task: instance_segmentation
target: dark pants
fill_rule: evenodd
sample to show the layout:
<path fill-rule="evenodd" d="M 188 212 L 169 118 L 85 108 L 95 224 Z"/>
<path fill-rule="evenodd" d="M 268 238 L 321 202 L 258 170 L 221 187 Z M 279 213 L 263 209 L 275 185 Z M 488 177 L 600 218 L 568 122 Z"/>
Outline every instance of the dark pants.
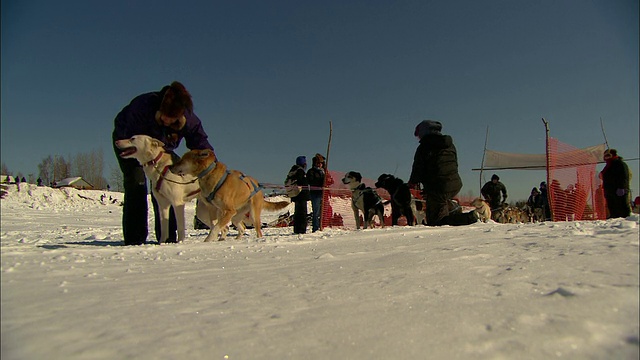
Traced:
<path fill-rule="evenodd" d="M 122 221 L 124 241 L 125 245 L 140 245 L 145 243 L 148 236 L 148 199 L 147 201 L 148 190 L 146 178 L 142 167 L 136 159 L 123 159 L 119 156 L 120 150 L 115 147 L 115 138 L 114 140 L 114 148 L 119 166 L 123 174 L 124 195 L 123 214 Z M 170 211 L 169 236 L 167 242 L 176 242 L 177 236 L 177 227 L 173 207 Z M 154 210 L 156 239 L 160 239 L 161 226 L 156 199 L 152 195 L 152 202 Z"/>
<path fill-rule="evenodd" d="M 629 195 L 619 196 L 613 191 L 609 191 L 605 190 L 605 198 L 609 214 L 608 218 L 625 218 L 630 216 L 631 210 L 629 198 Z"/>
<path fill-rule="evenodd" d="M 473 211 L 468 213 L 456 212 L 452 212 L 452 200 L 456 193 L 427 193 L 423 194 L 426 204 L 426 209 L 427 225 L 432 226 L 439 226 L 446 225 L 455 226 L 468 225 L 477 222 L 477 218 L 474 216 Z"/>
<path fill-rule="evenodd" d="M 307 200 L 299 200 L 294 202 L 295 206 L 293 219 L 294 225 L 294 234 L 305 234 L 307 226 Z"/>
<path fill-rule="evenodd" d="M 321 214 L 322 208 L 322 199 L 323 195 L 322 190 L 318 192 L 311 192 L 310 196 L 312 208 L 312 231 L 314 232 L 320 229 Z"/>

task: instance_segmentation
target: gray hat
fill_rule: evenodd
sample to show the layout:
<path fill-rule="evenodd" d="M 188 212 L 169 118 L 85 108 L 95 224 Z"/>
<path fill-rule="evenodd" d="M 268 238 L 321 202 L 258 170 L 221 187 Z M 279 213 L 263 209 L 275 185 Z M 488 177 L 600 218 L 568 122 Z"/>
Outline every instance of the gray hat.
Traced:
<path fill-rule="evenodd" d="M 421 139 L 426 135 L 431 134 L 441 135 L 442 125 L 439 121 L 431 120 L 424 120 L 415 127 L 414 135 Z"/>

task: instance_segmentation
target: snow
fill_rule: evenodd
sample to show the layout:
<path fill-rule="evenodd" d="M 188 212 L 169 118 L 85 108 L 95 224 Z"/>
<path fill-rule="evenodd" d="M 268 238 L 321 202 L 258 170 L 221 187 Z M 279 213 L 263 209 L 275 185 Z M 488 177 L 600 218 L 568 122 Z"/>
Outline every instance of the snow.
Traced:
<path fill-rule="evenodd" d="M 188 239 L 180 244 L 122 247 L 120 193 L 43 187 L 20 183 L 20 191 L 12 184 L 1 204 L 1 307 L 2 359 L 104 359 L 127 358 L 166 359 L 524 359 L 637 359 L 639 355 L 639 259 L 638 218 L 533 224 L 477 224 L 460 227 L 389 227 L 355 231 L 331 229 L 297 238 L 290 228 L 266 228 L 262 240 L 250 229 L 241 241 L 229 236 L 225 242 L 203 243 L 208 231 L 188 229 Z M 193 219 L 194 206 L 188 206 L 187 219 Z M 279 215 L 265 213 L 264 222 Z"/>

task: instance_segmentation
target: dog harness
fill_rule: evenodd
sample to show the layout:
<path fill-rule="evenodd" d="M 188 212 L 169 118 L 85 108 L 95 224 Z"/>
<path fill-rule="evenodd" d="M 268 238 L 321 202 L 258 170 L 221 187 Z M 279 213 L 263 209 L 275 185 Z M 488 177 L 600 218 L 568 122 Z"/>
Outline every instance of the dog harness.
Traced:
<path fill-rule="evenodd" d="M 170 170 L 170 165 L 166 165 L 161 172 L 159 171 L 160 176 L 157 181 L 155 187 L 155 191 L 159 191 L 161 187 L 166 174 Z M 164 152 L 161 151 L 156 158 L 144 164 L 146 166 L 153 166 L 157 170 L 158 170 L 155 166 L 163 156 Z M 202 190 L 198 189 L 187 194 L 187 197 L 190 197 L 199 193 Z M 188 184 L 190 183 L 185 183 Z"/>
<path fill-rule="evenodd" d="M 217 192 L 226 180 L 231 171 L 227 169 L 216 185 L 213 190 L 206 198 L 207 201 L 211 203 Z M 253 190 L 247 199 L 250 199 L 262 189 L 261 185 L 257 185 L 252 181 L 250 179 L 248 184 L 245 180 L 245 174 L 241 173 L 238 179 L 242 180 L 251 190 L 251 186 L 253 186 Z M 215 166 L 215 162 L 211 165 L 199 175 L 198 178 L 200 178 L 205 175 L 212 170 Z"/>
<path fill-rule="evenodd" d="M 352 202 L 354 206 L 355 205 L 359 199 L 363 196 L 365 192 L 370 192 L 374 194 L 378 201 L 374 204 L 376 205 L 382 202 L 382 199 L 374 189 L 365 186 L 365 184 L 361 184 L 355 189 L 357 190 L 361 190 L 360 194 L 356 197 L 352 198 Z"/>

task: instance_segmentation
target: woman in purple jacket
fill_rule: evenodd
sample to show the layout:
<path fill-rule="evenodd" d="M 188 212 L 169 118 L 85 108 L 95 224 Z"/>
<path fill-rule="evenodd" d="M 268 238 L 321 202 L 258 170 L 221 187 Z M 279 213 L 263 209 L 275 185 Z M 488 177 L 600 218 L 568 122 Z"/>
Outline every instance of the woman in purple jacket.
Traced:
<path fill-rule="evenodd" d="M 209 142 L 200 120 L 193 111 L 193 105 L 190 93 L 186 89 L 180 82 L 174 81 L 171 85 L 163 87 L 160 91 L 147 93 L 135 97 L 115 118 L 113 136 L 114 148 L 118 162 L 123 174 L 124 187 L 123 230 L 125 245 L 137 245 L 144 244 L 148 235 L 148 212 L 147 197 L 148 191 L 146 178 L 141 165 L 134 159 L 122 159 L 119 155 L 121 150 L 115 147 L 115 141 L 130 138 L 135 135 L 147 135 L 164 142 L 166 152 L 173 152 L 180 144 L 181 140 L 185 138 L 187 149 L 213 149 Z M 173 208 L 170 213 L 170 233 L 167 242 L 176 242 L 176 232 L 177 228 Z M 156 238 L 160 236 L 160 221 L 158 214 L 156 202 L 152 195 L 152 203 L 154 208 Z"/>

